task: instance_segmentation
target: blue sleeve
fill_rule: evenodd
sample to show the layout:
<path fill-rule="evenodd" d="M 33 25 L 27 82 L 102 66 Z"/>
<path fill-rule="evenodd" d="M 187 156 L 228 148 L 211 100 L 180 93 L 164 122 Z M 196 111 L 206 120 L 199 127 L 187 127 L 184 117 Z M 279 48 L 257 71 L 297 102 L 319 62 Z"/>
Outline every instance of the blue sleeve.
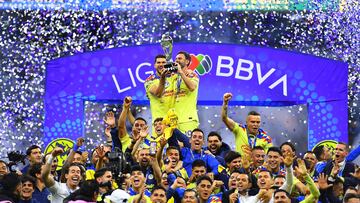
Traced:
<path fill-rule="evenodd" d="M 169 146 L 174 146 L 178 148 L 179 148 L 179 144 L 178 144 L 176 136 L 174 135 L 175 129 L 173 133 L 171 136 L 170 138 L 169 136 L 168 142 Z"/>
<path fill-rule="evenodd" d="M 169 185 L 169 187 L 167 191 L 166 190 L 166 195 L 168 201 L 171 197 L 173 197 L 175 193 L 175 190 L 170 187 L 172 185 Z"/>
<path fill-rule="evenodd" d="M 151 196 L 151 192 L 150 191 L 146 189 L 144 193 L 147 197 L 150 197 Z"/>
<path fill-rule="evenodd" d="M 189 177 L 191 176 L 192 172 L 192 165 L 193 159 L 192 161 L 190 150 L 192 149 L 185 147 L 184 147 L 179 151 L 181 151 L 181 155 L 183 163 L 183 167 L 184 167 Z M 206 160 L 202 160 L 205 162 L 206 164 Z"/>
<path fill-rule="evenodd" d="M 357 148 L 356 148 L 349 153 L 346 158 L 346 162 L 351 162 L 355 160 L 360 154 L 360 145 L 358 145 Z"/>
<path fill-rule="evenodd" d="M 318 174 L 323 173 L 324 170 L 326 165 L 326 162 L 322 162 L 324 163 L 318 163 L 315 165 L 315 169 Z"/>
<path fill-rule="evenodd" d="M 224 158 L 220 156 L 216 156 L 216 158 L 221 165 L 225 166 L 226 164 Z"/>
<path fill-rule="evenodd" d="M 206 154 L 205 156 L 207 157 L 206 160 L 207 167 L 210 168 L 211 172 L 215 173 L 214 174 L 214 175 L 218 175 L 218 169 L 219 163 L 216 158 L 212 157 L 214 156 L 208 155 Z"/>
<path fill-rule="evenodd" d="M 180 131 L 180 130 L 176 128 L 175 130 L 174 128 L 173 135 L 174 136 L 175 136 L 177 140 L 183 143 L 184 144 L 184 148 L 185 147 L 191 148 L 190 142 L 188 136 L 187 136 Z"/>
<path fill-rule="evenodd" d="M 177 201 L 180 202 L 181 202 L 182 199 L 184 195 L 185 189 L 183 188 L 178 188 L 174 191 L 176 191 L 176 196 L 178 197 Z"/>
<path fill-rule="evenodd" d="M 221 172 L 219 172 L 219 174 L 215 176 L 216 181 L 217 180 L 219 180 L 223 181 L 224 185 L 223 184 L 224 190 L 225 191 L 229 190 L 228 185 L 229 180 L 229 176 L 227 174 L 226 170 L 225 170 Z"/>
<path fill-rule="evenodd" d="M 175 190 L 170 187 L 169 188 L 166 193 L 167 200 L 168 200 L 172 197 L 174 198 L 174 202 L 177 203 L 181 203 L 181 201 L 183 197 L 185 190 L 184 188 L 176 188 Z"/>
<path fill-rule="evenodd" d="M 115 149 L 115 147 L 119 147 L 117 148 L 122 149 L 122 145 L 118 136 L 118 129 L 116 128 L 112 128 L 110 132 L 111 134 L 112 142 L 113 144 L 112 149 Z"/>
<path fill-rule="evenodd" d="M 168 180 L 168 185 L 171 186 L 175 181 L 177 177 L 176 176 L 174 173 L 169 173 L 168 175 L 167 182 Z"/>

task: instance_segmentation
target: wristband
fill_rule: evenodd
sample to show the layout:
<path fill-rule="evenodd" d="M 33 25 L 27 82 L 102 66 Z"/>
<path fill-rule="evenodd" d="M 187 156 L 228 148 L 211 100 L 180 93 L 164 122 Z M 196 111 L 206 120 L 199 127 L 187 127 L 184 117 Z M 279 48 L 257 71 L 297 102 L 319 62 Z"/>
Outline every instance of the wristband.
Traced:
<path fill-rule="evenodd" d="M 47 161 L 46 162 L 46 163 L 51 165 L 54 159 L 53 155 L 51 153 L 48 157 Z"/>

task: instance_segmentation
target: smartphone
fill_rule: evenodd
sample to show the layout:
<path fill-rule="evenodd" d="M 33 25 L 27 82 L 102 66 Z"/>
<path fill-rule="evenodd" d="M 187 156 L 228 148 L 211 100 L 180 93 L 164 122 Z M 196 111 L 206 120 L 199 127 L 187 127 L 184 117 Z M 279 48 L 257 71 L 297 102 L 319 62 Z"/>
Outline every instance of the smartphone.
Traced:
<path fill-rule="evenodd" d="M 151 152 L 149 152 L 151 156 L 153 156 L 157 153 L 156 152 L 157 143 L 153 141 L 151 142 L 150 143 L 150 150 L 149 151 Z"/>

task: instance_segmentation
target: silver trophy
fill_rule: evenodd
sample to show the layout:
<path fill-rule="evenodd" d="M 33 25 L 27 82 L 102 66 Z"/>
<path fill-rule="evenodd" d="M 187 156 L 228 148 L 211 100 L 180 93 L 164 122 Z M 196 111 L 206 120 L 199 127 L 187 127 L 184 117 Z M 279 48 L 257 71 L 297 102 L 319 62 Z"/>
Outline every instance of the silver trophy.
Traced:
<path fill-rule="evenodd" d="M 177 72 L 177 67 L 175 63 L 173 62 L 172 58 L 173 44 L 173 40 L 170 36 L 169 33 L 166 33 L 162 35 L 161 42 L 161 46 L 164 52 L 166 59 L 167 63 L 164 66 L 165 69 L 171 72 Z"/>
<path fill-rule="evenodd" d="M 168 62 L 172 62 L 172 54 L 173 44 L 173 40 L 170 36 L 169 33 L 166 33 L 162 35 L 161 42 L 161 46 L 163 50 L 166 57 L 166 61 Z"/>

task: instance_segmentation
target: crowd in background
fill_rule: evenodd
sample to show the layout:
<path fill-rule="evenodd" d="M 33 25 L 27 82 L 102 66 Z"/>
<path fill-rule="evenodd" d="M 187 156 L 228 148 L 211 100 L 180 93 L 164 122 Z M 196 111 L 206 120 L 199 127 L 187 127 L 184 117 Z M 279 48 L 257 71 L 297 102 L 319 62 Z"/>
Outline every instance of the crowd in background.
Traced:
<path fill-rule="evenodd" d="M 285 142 L 278 146 L 273 146 L 271 137 L 261 127 L 261 114 L 252 110 L 245 119 L 247 125 L 240 125 L 234 119 L 239 120 L 243 118 L 230 118 L 227 113 L 228 105 L 232 97 L 231 93 L 224 93 L 221 117 L 225 125 L 234 135 L 236 149 L 231 149 L 228 144 L 222 141 L 222 135 L 216 132 L 204 132 L 197 127 L 199 123 L 196 108 L 197 93 L 199 78 L 193 70 L 187 69 L 192 59 L 187 52 L 178 52 L 175 63 L 170 64 L 172 69 L 166 69 L 167 63 L 165 56 L 160 55 L 155 58 L 156 74 L 149 77 L 145 83 L 145 87 L 148 94 L 153 119 L 151 125 L 142 117 L 134 118 L 130 110 L 132 103 L 131 97 L 124 98 L 122 111 L 117 119 L 112 111 L 107 113 L 105 119 L 105 141 L 94 149 L 88 149 L 90 153 L 81 150 L 85 140 L 77 137 L 71 150 L 66 151 L 58 145 L 49 153 L 44 155 L 40 146 L 30 146 L 26 151 L 29 164 L 21 170 L 11 172 L 6 162 L 0 159 L 0 177 L 1 181 L 0 202 L 31 202 L 36 203 L 57 202 L 107 202 L 111 203 L 126 202 L 153 202 L 157 203 L 174 202 L 223 202 L 227 203 L 252 202 L 274 202 L 278 203 L 303 202 L 335 202 L 358 203 L 360 192 L 360 168 L 352 162 L 360 153 L 359 145 L 351 151 L 346 143 L 338 142 L 333 150 L 323 145 L 316 146 L 312 151 L 301 149 L 296 150 L 292 142 Z M 62 166 L 59 170 L 58 158 L 59 156 L 68 155 Z M 132 126 L 131 132 L 127 132 L 126 125 L 128 121 Z"/>

